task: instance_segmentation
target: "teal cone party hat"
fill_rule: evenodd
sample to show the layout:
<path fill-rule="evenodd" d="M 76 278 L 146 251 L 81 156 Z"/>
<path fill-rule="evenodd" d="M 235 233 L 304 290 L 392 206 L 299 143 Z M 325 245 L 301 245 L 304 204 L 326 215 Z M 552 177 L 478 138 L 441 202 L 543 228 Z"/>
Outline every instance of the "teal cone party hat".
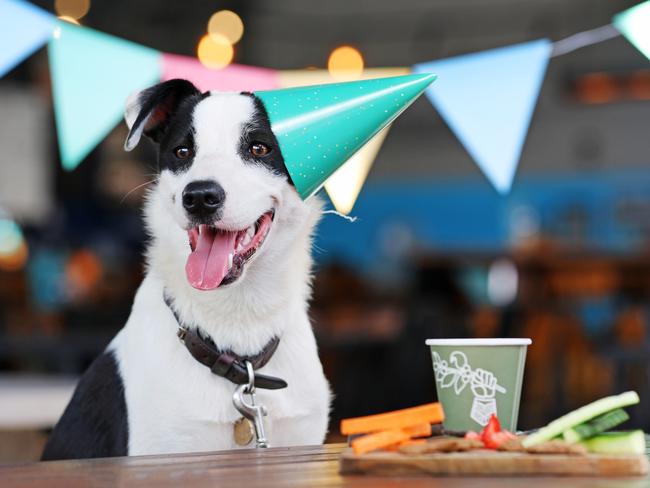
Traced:
<path fill-rule="evenodd" d="M 282 151 L 286 167 L 300 196 L 305 199 L 317 192 L 329 177 L 376 134 L 401 114 L 437 77 L 431 74 L 419 74 L 384 78 L 255 92 L 266 108 L 272 127 Z"/>

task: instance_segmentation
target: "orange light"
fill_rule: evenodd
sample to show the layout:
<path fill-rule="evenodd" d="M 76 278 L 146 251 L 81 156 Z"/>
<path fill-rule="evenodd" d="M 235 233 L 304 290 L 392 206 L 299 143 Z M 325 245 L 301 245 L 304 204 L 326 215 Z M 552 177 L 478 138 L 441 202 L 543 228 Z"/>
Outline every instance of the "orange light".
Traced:
<path fill-rule="evenodd" d="M 203 65 L 211 69 L 222 69 L 231 63 L 234 56 L 234 49 L 231 43 L 224 36 L 206 35 L 201 38 L 197 48 L 197 57 Z"/>
<path fill-rule="evenodd" d="M 88 12 L 90 8 L 90 0 L 55 0 L 54 5 L 56 13 L 64 20 L 69 21 L 68 18 L 76 21 L 84 17 Z"/>
<path fill-rule="evenodd" d="M 17 249 L 13 252 L 9 254 L 0 254 L 0 270 L 11 272 L 12 271 L 17 271 L 23 268 L 27 261 L 29 253 L 28 248 L 24 240 Z"/>
<path fill-rule="evenodd" d="M 95 254 L 88 250 L 82 249 L 72 254 L 67 262 L 65 271 L 67 284 L 75 293 L 82 294 L 88 294 L 98 283 L 103 273 L 101 262 Z"/>
<path fill-rule="evenodd" d="M 580 100 L 585 103 L 598 104 L 611 102 L 619 98 L 621 94 L 616 82 L 612 76 L 606 73 L 592 73 L 582 77 L 577 83 L 577 95 Z"/>
<path fill-rule="evenodd" d="M 328 70 L 331 76 L 336 80 L 347 81 L 357 79 L 362 75 L 364 67 L 364 61 L 360 52 L 352 46 L 340 46 L 333 50 L 328 59 Z"/>
<path fill-rule="evenodd" d="M 630 75 L 627 81 L 627 88 L 630 98 L 640 100 L 650 100 L 650 70 L 641 70 Z"/>
<path fill-rule="evenodd" d="M 228 40 L 230 44 L 236 44 L 242 37 L 244 30 L 243 22 L 239 16 L 236 13 L 229 10 L 221 10 L 212 15 L 208 23 L 208 27 L 207 31 L 210 36 L 217 36 L 217 42 L 219 42 L 219 36 L 223 36 Z"/>

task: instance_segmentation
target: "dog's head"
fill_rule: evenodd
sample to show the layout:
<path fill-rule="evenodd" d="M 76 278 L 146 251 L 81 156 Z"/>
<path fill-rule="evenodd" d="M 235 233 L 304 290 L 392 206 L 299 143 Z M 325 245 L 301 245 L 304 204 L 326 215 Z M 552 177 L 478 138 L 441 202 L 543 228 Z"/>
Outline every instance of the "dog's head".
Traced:
<path fill-rule="evenodd" d="M 278 259 L 300 234 L 310 213 L 310 206 L 300 199 L 285 168 L 282 154 L 262 102 L 251 93 L 201 92 L 186 80 L 172 80 L 154 86 L 132 96 L 127 102 L 125 118 L 130 129 L 125 145 L 126 150 L 132 150 L 144 134 L 158 146 L 158 181 L 150 196 L 147 209 L 147 220 L 150 232 L 171 260 L 184 261 L 187 280 L 195 289 L 210 290 L 236 282 L 255 261 Z"/>

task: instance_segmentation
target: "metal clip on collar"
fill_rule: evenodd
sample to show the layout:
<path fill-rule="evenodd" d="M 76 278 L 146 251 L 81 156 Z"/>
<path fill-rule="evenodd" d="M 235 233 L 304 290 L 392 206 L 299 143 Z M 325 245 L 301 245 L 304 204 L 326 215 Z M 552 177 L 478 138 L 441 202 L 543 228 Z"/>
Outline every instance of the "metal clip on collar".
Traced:
<path fill-rule="evenodd" d="M 253 366 L 250 361 L 245 362 L 248 374 L 248 383 L 237 386 L 233 395 L 233 403 L 235 407 L 240 413 L 244 417 L 253 422 L 255 432 L 257 448 L 269 448 L 268 440 L 266 439 L 263 422 L 263 417 L 267 415 L 267 409 L 262 405 L 255 405 L 255 376 Z M 250 395 L 250 403 L 247 403 L 244 399 L 244 395 Z"/>

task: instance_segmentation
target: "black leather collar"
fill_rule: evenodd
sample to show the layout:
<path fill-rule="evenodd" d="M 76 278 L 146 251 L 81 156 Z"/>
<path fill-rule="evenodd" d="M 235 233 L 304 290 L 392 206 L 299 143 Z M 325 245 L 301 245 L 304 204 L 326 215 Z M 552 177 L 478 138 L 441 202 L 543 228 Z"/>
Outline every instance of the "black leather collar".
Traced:
<path fill-rule="evenodd" d="M 188 327 L 182 322 L 169 297 L 165 293 L 163 297 L 166 304 L 174 316 L 179 326 L 178 337 L 192 356 L 200 363 L 208 367 L 212 373 L 224 378 L 238 385 L 249 383 L 246 362 L 250 362 L 255 370 L 264 366 L 271 358 L 278 346 L 280 341 L 279 337 L 273 337 L 262 349 L 259 353 L 251 356 L 241 356 L 231 351 L 218 349 L 212 339 L 206 334 L 201 334 L 196 327 Z M 287 383 L 283 379 L 257 373 L 255 373 L 255 387 L 266 389 L 279 389 L 287 387 Z"/>

